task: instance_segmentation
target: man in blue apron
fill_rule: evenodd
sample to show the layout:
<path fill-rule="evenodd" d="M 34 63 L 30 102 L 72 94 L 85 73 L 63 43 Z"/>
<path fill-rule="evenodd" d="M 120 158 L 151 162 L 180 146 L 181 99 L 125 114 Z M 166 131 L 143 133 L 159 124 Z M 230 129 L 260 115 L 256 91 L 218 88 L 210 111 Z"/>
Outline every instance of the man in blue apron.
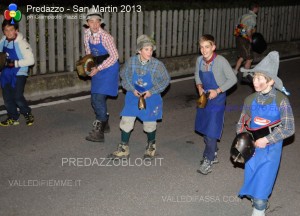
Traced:
<path fill-rule="evenodd" d="M 251 133 L 255 141 L 255 152 L 253 157 L 245 163 L 244 183 L 239 193 L 240 197 L 247 197 L 251 199 L 253 203 L 253 211 L 252 216 L 264 216 L 270 194 L 272 193 L 280 163 L 282 148 L 282 144 L 284 139 L 294 134 L 295 129 L 293 113 L 289 101 L 286 96 L 275 88 L 281 89 L 282 81 L 277 77 L 279 65 L 279 55 L 277 51 L 272 51 L 257 65 L 252 69 L 247 69 L 241 68 L 241 72 L 254 72 L 253 84 L 256 92 L 246 98 L 244 104 L 240 119 L 237 125 L 237 134 L 241 133 L 245 128 Z M 246 122 L 250 122 L 249 126 Z"/>
<path fill-rule="evenodd" d="M 1 85 L 3 97 L 8 116 L 6 120 L 0 122 L 0 126 L 6 126 L 19 125 L 19 117 L 20 113 L 24 115 L 26 122 L 27 126 L 33 125 L 34 121 L 34 118 L 31 112 L 31 108 L 29 107 L 27 102 L 24 96 L 24 90 L 26 82 L 28 76 L 28 72 L 29 66 L 34 65 L 34 57 L 30 46 L 25 39 L 22 34 L 18 32 L 18 22 L 12 23 L 11 24 L 11 20 L 4 20 L 2 24 L 2 29 L 4 36 L 0 41 L 0 52 L 5 53 L 6 57 L 6 64 L 1 73 L 0 80 L 1 78 Z M 20 112 L 21 113 L 17 112 L 19 107 Z"/>
<path fill-rule="evenodd" d="M 200 167 L 197 171 L 202 174 L 206 175 L 212 171 L 212 164 L 217 163 L 218 161 L 216 156 L 217 152 L 217 142 L 221 137 L 223 126 L 225 109 L 226 95 L 226 91 L 234 85 L 237 81 L 236 77 L 228 61 L 222 56 L 218 55 L 214 52 L 216 47 L 213 35 L 203 35 L 199 41 L 202 56 L 198 57 L 196 64 L 195 80 L 199 95 L 209 93 L 209 96 L 207 104 L 205 108 L 197 108 L 197 113 L 195 123 L 195 130 L 204 136 L 205 149 L 203 155 L 203 159 L 200 163 Z"/>
<path fill-rule="evenodd" d="M 85 31 L 84 42 L 86 54 L 92 54 L 95 60 L 103 58 L 104 56 L 108 56 L 105 60 L 97 63 L 96 61 L 97 66 L 93 68 L 88 74 L 91 78 L 91 103 L 93 108 L 96 115 L 96 119 L 93 123 L 93 129 L 86 138 L 86 140 L 96 142 L 104 142 L 104 133 L 109 131 L 107 108 L 107 101 L 106 103 L 107 96 L 117 96 L 118 92 L 119 67 L 118 56 L 118 52 L 115 45 L 113 37 L 100 26 L 104 23 L 101 14 L 92 7 L 87 14 L 86 20 L 89 28 Z"/>
<path fill-rule="evenodd" d="M 132 57 L 126 61 L 125 65 L 120 74 L 122 79 L 122 87 L 126 90 L 125 103 L 124 107 L 121 113 L 122 118 L 120 123 L 121 133 L 121 142 L 118 146 L 116 151 L 109 155 L 110 158 L 129 158 L 129 147 L 128 145 L 130 134 L 134 126 L 136 118 L 138 118 L 143 122 L 144 130 L 147 134 L 147 145 L 144 157 L 149 158 L 154 158 L 156 151 L 156 130 L 157 120 L 162 119 L 162 110 L 163 102 L 160 93 L 164 91 L 169 84 L 170 78 L 168 73 L 163 63 L 152 57 L 153 52 L 156 48 L 155 43 L 151 38 L 146 35 L 140 35 L 137 40 L 137 53 L 139 54 Z"/>

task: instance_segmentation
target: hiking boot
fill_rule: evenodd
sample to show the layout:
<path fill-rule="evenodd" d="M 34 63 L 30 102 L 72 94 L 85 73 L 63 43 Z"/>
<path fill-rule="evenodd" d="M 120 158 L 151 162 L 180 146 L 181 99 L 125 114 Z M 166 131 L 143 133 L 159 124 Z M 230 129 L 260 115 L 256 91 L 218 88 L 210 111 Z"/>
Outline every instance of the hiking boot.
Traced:
<path fill-rule="evenodd" d="M 93 123 L 93 127 L 94 127 L 93 129 L 86 138 L 86 140 L 94 142 L 104 142 L 104 134 L 102 124 L 102 122 L 98 120 L 95 120 Z"/>
<path fill-rule="evenodd" d="M 121 143 L 119 144 L 118 145 L 117 150 L 107 156 L 107 158 L 112 159 L 121 159 L 125 158 L 128 159 L 130 155 L 129 148 L 129 146 L 125 144 Z"/>
<path fill-rule="evenodd" d="M 107 113 L 107 121 L 102 123 L 105 123 L 103 124 L 104 128 L 104 133 L 109 133 L 110 131 L 110 127 L 108 122 L 109 118 L 109 113 Z"/>
<path fill-rule="evenodd" d="M 0 121 L 0 126 L 14 126 L 19 125 L 19 121 L 17 120 L 12 119 L 14 118 L 8 117 L 7 119 L 1 122 Z"/>
<path fill-rule="evenodd" d="M 109 133 L 110 131 L 110 127 L 108 121 L 109 120 L 105 121 L 106 122 L 102 121 L 101 124 L 101 128 L 103 131 L 103 133 Z M 96 124 L 95 122 L 100 121 L 96 119 L 95 121 L 94 119 L 93 125 L 93 127 L 95 123 Z M 93 133 L 91 132 L 93 131 L 89 132 L 89 133 Z"/>
<path fill-rule="evenodd" d="M 24 114 L 24 116 L 26 120 L 26 124 L 29 126 L 33 125 L 34 121 L 34 117 L 31 113 L 28 113 Z"/>
<path fill-rule="evenodd" d="M 237 79 L 240 84 L 243 76 L 242 72 L 236 71 L 233 72 L 236 73 Z"/>
<path fill-rule="evenodd" d="M 215 156 L 213 160 L 212 159 L 211 164 L 215 164 L 219 163 L 218 156 L 217 157 L 217 152 L 215 152 Z M 205 157 L 200 161 L 200 166 L 204 161 Z"/>
<path fill-rule="evenodd" d="M 104 122 L 102 122 L 103 132 L 105 133 L 109 133 L 110 131 L 110 127 L 108 121 L 108 120 Z"/>
<path fill-rule="evenodd" d="M 206 175 L 211 172 L 212 172 L 212 165 L 211 161 L 206 158 L 204 158 L 202 165 L 201 163 L 199 169 L 196 171 L 202 174 Z"/>
<path fill-rule="evenodd" d="M 155 140 L 153 141 L 148 142 L 148 144 L 146 148 L 146 150 L 144 154 L 144 158 L 149 158 L 151 159 L 155 157 L 156 147 Z"/>

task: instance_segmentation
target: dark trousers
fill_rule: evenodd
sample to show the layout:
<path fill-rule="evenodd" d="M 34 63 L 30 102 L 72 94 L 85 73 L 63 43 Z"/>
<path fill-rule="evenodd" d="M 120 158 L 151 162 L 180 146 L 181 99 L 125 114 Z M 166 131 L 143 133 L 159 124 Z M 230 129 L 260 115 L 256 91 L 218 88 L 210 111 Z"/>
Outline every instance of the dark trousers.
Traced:
<path fill-rule="evenodd" d="M 27 102 L 24 96 L 24 90 L 27 78 L 27 76 L 17 76 L 15 89 L 10 84 L 6 84 L 2 90 L 3 98 L 6 109 L 7 109 L 8 117 L 15 119 L 13 120 L 18 120 L 20 114 L 19 113 L 17 109 L 18 108 L 20 109 L 20 113 L 24 115 L 31 112 L 31 108 L 29 107 Z"/>
<path fill-rule="evenodd" d="M 108 120 L 107 111 L 107 102 L 106 104 L 107 95 L 100 94 L 94 93 L 95 94 L 91 94 L 91 100 L 92 106 L 96 115 L 96 119 L 103 122 Z"/>
<path fill-rule="evenodd" d="M 213 161 L 215 157 L 215 153 L 217 150 L 217 140 L 216 138 L 212 138 L 205 136 L 204 135 L 205 149 L 203 155 L 204 158 L 205 156 L 208 160 Z"/>

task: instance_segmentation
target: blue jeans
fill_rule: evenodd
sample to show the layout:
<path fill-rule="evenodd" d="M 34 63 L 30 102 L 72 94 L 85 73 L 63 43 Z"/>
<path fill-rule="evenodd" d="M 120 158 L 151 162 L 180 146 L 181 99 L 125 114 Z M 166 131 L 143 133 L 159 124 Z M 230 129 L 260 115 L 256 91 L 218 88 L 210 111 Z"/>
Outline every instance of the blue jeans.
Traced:
<path fill-rule="evenodd" d="M 96 115 L 96 119 L 102 122 L 106 121 L 108 120 L 107 111 L 107 102 L 106 104 L 107 95 L 100 94 L 96 93 L 92 94 L 91 95 L 91 103 L 93 108 Z"/>
<path fill-rule="evenodd" d="M 215 157 L 215 153 L 217 150 L 217 140 L 216 138 L 212 138 L 205 136 L 204 135 L 205 149 L 203 155 L 204 158 L 205 156 L 208 160 L 213 161 Z"/>
<path fill-rule="evenodd" d="M 15 89 L 9 83 L 4 86 L 2 94 L 3 94 L 3 98 L 6 109 L 7 109 L 8 117 L 15 119 L 13 120 L 18 120 L 20 114 L 19 113 L 17 109 L 18 108 L 20 109 L 20 113 L 24 115 L 24 114 L 31 113 L 31 109 L 28 105 L 26 100 L 24 96 L 24 90 L 27 78 L 27 76 L 17 76 Z"/>

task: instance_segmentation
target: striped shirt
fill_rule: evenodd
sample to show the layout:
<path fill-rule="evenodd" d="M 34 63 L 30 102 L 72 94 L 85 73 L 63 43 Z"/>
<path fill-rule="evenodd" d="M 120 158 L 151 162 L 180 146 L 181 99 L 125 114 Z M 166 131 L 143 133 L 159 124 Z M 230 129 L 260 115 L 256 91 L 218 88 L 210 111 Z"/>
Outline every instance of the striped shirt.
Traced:
<path fill-rule="evenodd" d="M 294 118 L 291 106 L 288 99 L 284 96 L 283 100 L 280 102 L 280 106 L 278 107 L 280 114 L 281 125 L 277 127 L 268 135 L 266 137 L 270 144 L 275 143 L 284 139 L 294 134 L 295 130 Z M 265 105 L 272 103 L 273 100 L 276 96 L 276 91 L 277 91 L 274 87 L 270 92 L 265 95 L 262 94 L 257 92 L 255 97 L 258 104 Z M 237 125 L 236 129 L 237 133 L 241 133 L 243 130 L 244 123 L 244 119 L 248 119 L 251 115 L 249 107 L 252 105 L 248 104 L 244 103 L 244 104 L 240 119 Z"/>
<path fill-rule="evenodd" d="M 143 75 L 147 73 L 148 72 L 150 72 L 152 80 L 153 86 L 150 90 L 149 90 L 151 94 L 158 94 L 164 91 L 169 84 L 170 80 L 170 77 L 163 63 L 155 58 L 152 57 L 148 63 L 144 65 L 139 61 L 139 55 L 136 55 L 127 60 L 120 73 L 120 74 L 122 81 L 121 81 L 123 88 L 127 90 L 128 91 L 132 91 L 132 93 L 135 89 L 132 83 L 132 79 L 134 70 L 139 75 Z"/>
<path fill-rule="evenodd" d="M 84 39 L 85 50 L 86 54 L 91 54 L 91 51 L 89 46 L 89 42 L 92 44 L 99 44 L 101 39 L 102 44 L 107 51 L 110 56 L 105 60 L 104 60 L 102 64 L 98 65 L 97 69 L 100 71 L 107 68 L 111 66 L 117 61 L 119 57 L 117 49 L 112 36 L 107 32 L 101 28 L 100 28 L 98 32 L 94 33 L 91 32 L 90 29 L 85 30 Z"/>

